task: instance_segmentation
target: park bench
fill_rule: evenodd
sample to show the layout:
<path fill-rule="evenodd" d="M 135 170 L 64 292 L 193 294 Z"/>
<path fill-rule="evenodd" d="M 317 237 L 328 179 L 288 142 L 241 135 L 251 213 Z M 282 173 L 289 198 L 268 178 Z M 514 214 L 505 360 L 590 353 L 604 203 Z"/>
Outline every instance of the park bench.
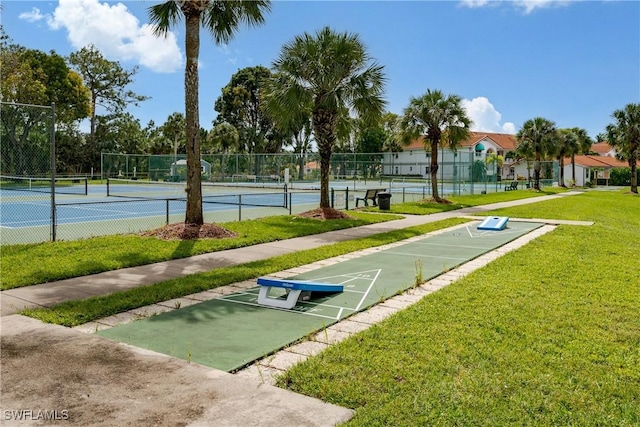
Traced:
<path fill-rule="evenodd" d="M 258 298 L 258 303 L 262 305 L 286 309 L 292 309 L 296 304 L 301 295 L 308 298 L 312 292 L 317 292 L 334 293 L 343 291 L 343 285 L 317 283 L 295 280 L 288 280 L 268 278 L 257 278 L 257 284 L 261 286 Z M 287 298 L 283 299 L 279 297 L 272 297 L 268 295 L 272 288 L 282 288 L 287 290 Z"/>
<path fill-rule="evenodd" d="M 386 189 L 367 189 L 366 193 L 365 193 L 364 197 L 360 197 L 356 198 L 356 207 L 358 207 L 358 203 L 361 199 L 364 202 L 365 206 L 368 206 L 368 200 L 372 200 L 373 206 L 377 206 L 377 200 L 378 194 L 386 191 Z"/>
<path fill-rule="evenodd" d="M 507 185 L 505 187 L 505 191 L 517 190 L 518 185 L 518 181 L 514 181 Z"/>

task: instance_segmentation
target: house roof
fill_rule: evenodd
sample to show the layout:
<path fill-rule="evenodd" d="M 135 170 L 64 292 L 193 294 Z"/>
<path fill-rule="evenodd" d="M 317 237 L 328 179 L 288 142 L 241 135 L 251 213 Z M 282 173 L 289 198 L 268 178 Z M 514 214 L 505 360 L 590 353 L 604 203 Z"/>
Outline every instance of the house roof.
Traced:
<path fill-rule="evenodd" d="M 515 149 L 517 141 L 515 135 L 508 134 L 481 132 L 472 132 L 469 138 L 460 144 L 461 147 L 471 147 L 487 138 L 503 150 L 508 151 Z M 418 149 L 424 149 L 424 137 L 422 136 L 412 142 L 404 148 L 405 150 Z"/>
<path fill-rule="evenodd" d="M 591 145 L 591 151 L 598 153 L 600 155 L 605 155 L 614 149 L 611 145 L 606 142 L 599 142 L 601 143 L 596 143 Z"/>
<path fill-rule="evenodd" d="M 576 165 L 587 167 L 609 168 L 614 167 L 614 168 L 627 167 L 629 166 L 628 162 L 619 160 L 614 157 L 608 156 L 582 155 L 575 155 L 575 161 Z M 564 159 L 564 164 L 567 165 L 571 163 L 571 159 L 568 157 Z"/>

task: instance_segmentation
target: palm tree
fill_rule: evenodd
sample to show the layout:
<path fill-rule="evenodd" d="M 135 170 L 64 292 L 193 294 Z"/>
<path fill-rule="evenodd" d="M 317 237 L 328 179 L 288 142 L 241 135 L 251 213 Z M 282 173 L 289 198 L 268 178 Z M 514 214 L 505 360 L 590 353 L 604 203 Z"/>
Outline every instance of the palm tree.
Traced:
<path fill-rule="evenodd" d="M 348 136 L 352 123 L 348 116 L 352 113 L 371 122 L 378 120 L 384 110 L 385 102 L 382 97 L 386 80 L 381 66 L 372 61 L 358 35 L 335 32 L 326 26 L 313 35 L 308 33 L 296 37 L 290 42 L 284 45 L 279 56 L 272 64 L 275 73 L 266 86 L 265 94 L 266 108 L 274 119 L 284 128 L 289 127 L 289 123 L 301 123 L 311 118 L 313 133 L 320 154 L 321 184 L 320 209 L 330 208 L 329 191 L 330 157 L 339 137 Z"/>
<path fill-rule="evenodd" d="M 576 139 L 577 145 L 577 150 L 569 152 L 571 156 L 572 174 L 572 180 L 574 184 L 576 181 L 575 158 L 575 154 L 589 154 L 593 142 L 585 129 L 575 127 L 570 129 L 571 130 Z"/>
<path fill-rule="evenodd" d="M 264 22 L 263 13 L 270 10 L 270 0 L 235 1 L 215 0 L 171 0 L 150 7 L 148 11 L 154 34 L 158 36 L 166 36 L 170 29 L 184 18 L 186 24 L 185 41 L 186 62 L 185 71 L 185 105 L 187 172 L 186 192 L 187 196 L 185 223 L 199 225 L 203 223 L 200 153 L 201 149 L 199 115 L 199 86 L 198 65 L 200 42 L 200 24 L 212 34 L 216 44 L 227 43 L 235 34 L 241 24 L 256 25 Z"/>
<path fill-rule="evenodd" d="M 494 170 L 495 170 L 496 174 L 496 181 L 501 180 L 502 176 L 502 168 L 504 164 L 504 157 L 501 155 L 496 154 L 498 153 L 491 151 L 493 152 L 487 153 L 485 161 L 487 165 L 491 165 Z"/>
<path fill-rule="evenodd" d="M 565 128 L 563 129 L 559 129 L 557 134 L 558 140 L 556 155 L 559 162 L 559 185 L 562 187 L 566 187 L 564 176 L 564 160 L 566 156 L 570 155 L 572 159 L 572 164 L 575 164 L 575 155 L 579 150 L 579 146 L 576 134 L 570 129 Z M 575 173 L 572 180 L 575 184 Z"/>
<path fill-rule="evenodd" d="M 381 151 L 391 153 L 391 167 L 389 171 L 390 176 L 395 174 L 395 163 L 396 153 L 404 151 L 403 150 L 399 128 L 400 118 L 396 113 L 388 112 L 384 114 L 382 121 L 382 125 L 386 134 L 386 138 Z"/>
<path fill-rule="evenodd" d="M 614 111 L 612 117 L 616 120 L 617 124 L 609 124 L 606 128 L 608 141 L 611 146 L 615 147 L 620 157 L 628 161 L 631 171 L 631 192 L 637 194 L 637 161 L 640 156 L 640 104 L 629 104 L 623 109 Z"/>
<path fill-rule="evenodd" d="M 540 184 L 541 164 L 542 158 L 555 152 L 556 138 L 557 131 L 554 122 L 540 117 L 536 117 L 525 122 L 523 126 L 517 134 L 518 143 L 530 144 L 534 155 L 534 189 L 540 190 Z"/>
<path fill-rule="evenodd" d="M 438 148 L 441 144 L 455 150 L 459 143 L 468 138 L 470 134 L 470 126 L 472 122 L 462 104 L 462 99 L 456 95 L 445 95 L 439 90 L 429 90 L 419 98 L 412 97 L 408 107 L 404 109 L 403 115 L 400 122 L 403 144 L 408 144 L 420 136 L 424 136 L 425 150 L 430 150 L 431 154 L 430 161 L 430 170 L 433 199 L 438 203 L 445 202 L 438 194 L 437 180 L 438 164 L 437 160 L 438 154 Z"/>

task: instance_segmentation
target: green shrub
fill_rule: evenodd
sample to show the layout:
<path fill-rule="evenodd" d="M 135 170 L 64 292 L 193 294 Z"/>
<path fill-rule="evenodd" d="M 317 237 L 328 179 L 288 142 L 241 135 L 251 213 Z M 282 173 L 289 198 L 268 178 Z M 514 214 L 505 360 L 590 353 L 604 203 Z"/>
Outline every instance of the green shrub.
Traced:
<path fill-rule="evenodd" d="M 610 173 L 609 185 L 620 186 L 629 186 L 631 181 L 631 168 L 613 168 Z"/>

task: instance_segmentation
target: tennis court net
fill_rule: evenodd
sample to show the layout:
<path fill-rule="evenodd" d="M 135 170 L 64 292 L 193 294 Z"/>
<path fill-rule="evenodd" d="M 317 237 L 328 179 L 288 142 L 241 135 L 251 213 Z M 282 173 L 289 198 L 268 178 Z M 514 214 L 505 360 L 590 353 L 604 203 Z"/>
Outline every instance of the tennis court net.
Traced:
<path fill-rule="evenodd" d="M 75 177 L 55 178 L 52 187 L 52 178 L 46 177 L 30 177 L 16 176 L 0 175 L 0 189 L 5 190 L 24 191 L 50 193 L 53 191 L 57 194 L 88 195 L 88 177 Z"/>
<path fill-rule="evenodd" d="M 268 191 L 250 187 L 245 188 L 234 187 L 232 194 L 229 187 L 222 186 L 206 183 L 201 183 L 203 203 L 209 203 L 266 207 L 288 207 L 287 192 L 282 189 L 276 189 L 272 188 Z M 143 199 L 186 200 L 186 184 L 182 182 L 163 182 L 123 179 L 116 178 L 107 178 L 107 196 Z"/>

